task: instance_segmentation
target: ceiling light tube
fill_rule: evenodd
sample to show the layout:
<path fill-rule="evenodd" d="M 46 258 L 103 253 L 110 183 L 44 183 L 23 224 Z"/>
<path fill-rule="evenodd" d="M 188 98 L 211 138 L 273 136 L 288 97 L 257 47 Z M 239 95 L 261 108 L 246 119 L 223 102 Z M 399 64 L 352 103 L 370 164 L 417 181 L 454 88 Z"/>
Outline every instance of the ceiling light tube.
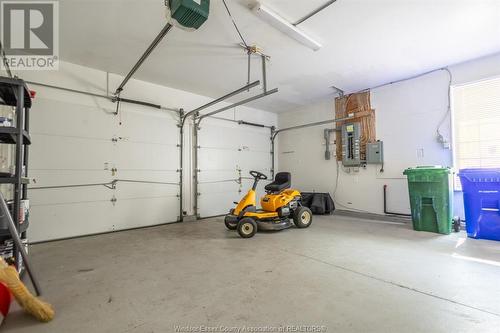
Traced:
<path fill-rule="evenodd" d="M 290 23 L 278 14 L 266 6 L 258 2 L 257 2 L 253 9 L 257 16 L 285 34 L 290 37 L 294 39 L 300 43 L 310 48 L 315 51 L 319 50 L 322 46 L 322 45 L 308 36 Z"/>

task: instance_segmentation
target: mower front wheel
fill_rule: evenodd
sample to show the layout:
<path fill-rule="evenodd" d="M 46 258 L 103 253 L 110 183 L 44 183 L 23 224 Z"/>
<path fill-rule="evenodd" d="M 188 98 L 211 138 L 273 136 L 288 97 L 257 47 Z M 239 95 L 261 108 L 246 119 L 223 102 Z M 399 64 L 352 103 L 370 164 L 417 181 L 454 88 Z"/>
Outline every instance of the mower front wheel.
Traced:
<path fill-rule="evenodd" d="M 237 230 L 239 235 L 243 238 L 250 238 L 254 236 L 257 231 L 257 224 L 252 218 L 246 217 L 240 220 L 237 225 Z"/>
<path fill-rule="evenodd" d="M 224 219 L 224 223 L 227 229 L 230 230 L 236 230 L 237 226 L 237 222 L 233 222 L 232 220 L 233 220 L 230 216 L 226 216 Z"/>
<path fill-rule="evenodd" d="M 312 213 L 310 209 L 304 206 L 300 207 L 294 212 L 293 217 L 294 224 L 299 228 L 305 228 L 309 227 L 312 222 Z"/>

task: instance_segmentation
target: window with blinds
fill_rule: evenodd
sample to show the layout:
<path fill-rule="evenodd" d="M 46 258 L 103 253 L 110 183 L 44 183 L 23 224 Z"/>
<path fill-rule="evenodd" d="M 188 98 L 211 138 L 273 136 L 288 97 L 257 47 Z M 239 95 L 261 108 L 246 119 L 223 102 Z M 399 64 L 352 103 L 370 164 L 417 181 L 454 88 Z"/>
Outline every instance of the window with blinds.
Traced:
<path fill-rule="evenodd" d="M 500 78 L 496 78 L 455 87 L 453 89 L 453 112 L 454 134 L 454 156 L 456 169 L 469 168 L 500 168 Z M 460 190 L 460 181 L 455 184 Z"/>

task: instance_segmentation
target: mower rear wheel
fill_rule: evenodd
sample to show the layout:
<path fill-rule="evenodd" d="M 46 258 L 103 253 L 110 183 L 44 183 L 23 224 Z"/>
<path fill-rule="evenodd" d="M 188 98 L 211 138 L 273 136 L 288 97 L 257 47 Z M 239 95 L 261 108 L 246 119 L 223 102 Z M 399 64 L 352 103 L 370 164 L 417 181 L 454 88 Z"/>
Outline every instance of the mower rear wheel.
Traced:
<path fill-rule="evenodd" d="M 257 231 L 257 224 L 252 218 L 246 217 L 240 220 L 237 225 L 237 230 L 239 235 L 243 238 L 250 238 L 254 236 Z"/>
<path fill-rule="evenodd" d="M 295 225 L 299 228 L 305 228 L 309 227 L 312 222 L 312 213 L 310 209 L 302 206 L 296 209 L 293 215 L 293 220 Z"/>
<path fill-rule="evenodd" d="M 232 219 L 228 216 L 227 215 L 224 219 L 224 223 L 227 229 L 230 230 L 236 230 L 237 226 L 237 222 L 233 222 L 229 221 Z"/>

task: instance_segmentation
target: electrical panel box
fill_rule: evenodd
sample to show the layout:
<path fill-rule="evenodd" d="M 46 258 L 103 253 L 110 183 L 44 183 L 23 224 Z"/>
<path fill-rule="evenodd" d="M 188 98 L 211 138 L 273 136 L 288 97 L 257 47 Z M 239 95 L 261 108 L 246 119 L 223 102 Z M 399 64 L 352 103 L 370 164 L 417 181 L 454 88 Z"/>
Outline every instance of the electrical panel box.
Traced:
<path fill-rule="evenodd" d="M 382 164 L 383 162 L 383 143 L 382 141 L 378 141 L 374 143 L 368 143 L 366 146 L 366 163 L 369 164 Z"/>
<path fill-rule="evenodd" d="M 360 123 L 347 123 L 342 126 L 342 164 L 345 166 L 358 166 L 361 164 L 360 153 Z"/>

